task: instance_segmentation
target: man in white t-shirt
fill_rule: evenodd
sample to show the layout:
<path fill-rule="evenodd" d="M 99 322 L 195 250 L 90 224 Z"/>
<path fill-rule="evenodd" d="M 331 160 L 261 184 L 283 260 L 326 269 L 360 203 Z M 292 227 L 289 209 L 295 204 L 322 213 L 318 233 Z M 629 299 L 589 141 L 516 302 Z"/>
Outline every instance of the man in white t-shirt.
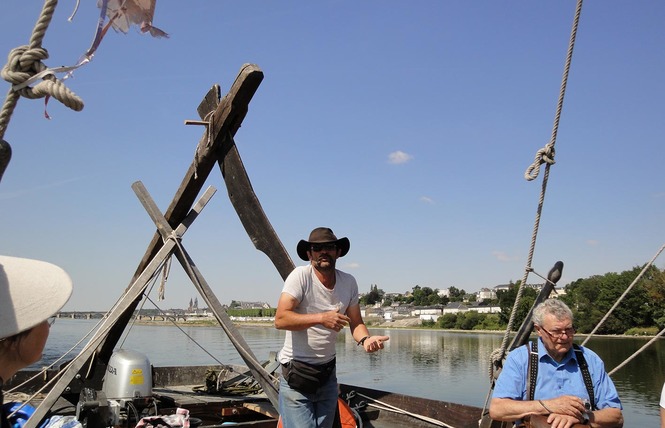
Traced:
<path fill-rule="evenodd" d="M 371 336 L 362 319 L 359 302 L 357 282 L 353 276 L 335 268 L 337 259 L 346 255 L 351 247 L 347 237 L 338 239 L 330 228 L 319 227 L 312 231 L 307 241 L 301 239 L 296 248 L 300 258 L 311 263 L 305 266 L 298 267 L 287 277 L 278 304 L 275 319 L 275 328 L 286 330 L 285 341 L 278 358 L 282 366 L 279 393 L 279 410 L 284 428 L 327 428 L 332 426 L 337 406 L 338 389 L 335 368 L 335 350 L 336 338 L 340 330 L 348 324 L 354 340 L 368 352 L 375 352 L 384 347 L 383 342 L 389 340 L 388 336 Z"/>

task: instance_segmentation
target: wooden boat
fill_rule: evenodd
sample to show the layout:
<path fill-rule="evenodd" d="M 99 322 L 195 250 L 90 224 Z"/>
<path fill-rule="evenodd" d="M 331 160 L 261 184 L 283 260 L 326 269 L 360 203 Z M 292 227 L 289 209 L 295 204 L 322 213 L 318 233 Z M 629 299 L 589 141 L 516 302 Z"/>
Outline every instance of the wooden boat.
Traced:
<path fill-rule="evenodd" d="M 145 397 L 137 398 L 123 409 L 122 426 L 136 425 L 136 416 L 129 408 L 143 409 L 145 415 L 170 415 L 178 408 L 188 409 L 192 426 L 207 427 L 219 427 L 225 425 L 273 428 L 277 426 L 279 415 L 276 409 L 263 393 L 239 396 L 205 392 L 205 379 L 211 373 L 225 373 L 224 378 L 219 378 L 220 383 L 230 383 L 250 379 L 250 372 L 243 366 L 175 366 L 171 367 L 152 367 L 152 397 L 146 401 Z M 450 426 L 460 428 L 477 427 L 482 410 L 477 407 L 410 396 L 340 383 L 340 396 L 347 402 L 358 421 L 357 426 L 384 428 Z M 53 407 L 54 414 L 77 415 L 88 427 L 108 425 L 100 424 L 100 419 L 108 418 L 109 407 L 103 400 L 108 400 L 103 393 L 103 373 L 97 372 L 95 376 L 86 382 L 74 380 Z M 25 382 L 20 389 L 23 394 L 33 394 L 58 375 L 58 370 L 52 369 L 34 378 L 35 371 L 21 371 L 4 386 L 9 389 Z"/>
<path fill-rule="evenodd" d="M 152 381 L 153 385 L 151 401 L 147 402 L 142 398 L 137 400 L 142 406 L 146 415 L 171 415 L 178 407 L 189 410 L 190 423 L 193 428 L 214 428 L 229 425 L 238 427 L 273 428 L 278 426 L 279 413 L 263 393 L 240 396 L 206 392 L 203 384 L 210 373 L 226 373 L 225 377 L 218 382 L 229 383 L 250 379 L 250 372 L 243 366 L 174 366 L 170 367 L 152 367 Z M 353 426 L 372 428 L 437 427 L 478 428 L 482 409 L 478 407 L 417 397 L 346 384 L 339 384 L 340 396 L 348 405 L 355 419 Z M 53 409 L 56 414 L 77 415 L 89 428 L 108 425 L 98 425 L 100 416 L 108 412 L 108 406 L 102 404 L 102 395 L 103 373 L 97 373 L 94 379 L 85 383 L 75 380 L 62 395 Z M 33 394 L 57 376 L 58 370 L 52 369 L 46 372 L 21 371 L 5 386 L 10 389 L 16 385 L 23 384 L 20 389 L 23 394 Z M 545 417 L 534 417 L 526 424 L 533 428 L 549 428 Z M 121 422 L 125 426 L 136 425 L 136 416 L 127 412 Z M 86 398 L 86 391 L 92 386 L 98 388 L 96 395 Z M 508 425 L 492 421 L 487 427 L 503 427 Z M 344 428 L 348 425 L 337 425 Z M 138 403 L 133 407 L 141 407 Z"/>

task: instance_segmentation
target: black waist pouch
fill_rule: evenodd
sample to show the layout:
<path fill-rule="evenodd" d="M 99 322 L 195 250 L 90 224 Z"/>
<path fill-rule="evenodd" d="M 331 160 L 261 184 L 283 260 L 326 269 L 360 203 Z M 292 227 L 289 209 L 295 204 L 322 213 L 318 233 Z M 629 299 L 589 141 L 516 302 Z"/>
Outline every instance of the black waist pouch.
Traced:
<path fill-rule="evenodd" d="M 335 368 L 336 362 L 336 358 L 329 362 L 321 365 L 312 364 L 296 360 L 292 360 L 288 363 L 283 365 L 283 375 L 290 387 L 299 391 L 307 393 L 314 393 L 323 383 L 329 379 Z"/>

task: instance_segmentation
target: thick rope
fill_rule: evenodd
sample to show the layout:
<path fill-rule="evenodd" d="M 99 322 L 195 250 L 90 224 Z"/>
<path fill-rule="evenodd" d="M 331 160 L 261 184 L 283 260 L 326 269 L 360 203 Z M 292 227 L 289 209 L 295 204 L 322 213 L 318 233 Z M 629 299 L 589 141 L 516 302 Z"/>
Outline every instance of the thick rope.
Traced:
<path fill-rule="evenodd" d="M 0 180 L 9 161 L 11 149 L 8 143 L 3 139 L 12 115 L 20 96 L 32 99 L 53 97 L 73 110 L 80 111 L 83 107 L 83 101 L 52 74 L 46 74 L 41 82 L 33 87 L 21 87 L 24 83 L 38 74 L 48 69 L 41 61 L 48 58 L 48 52 L 42 46 L 42 42 L 52 18 L 58 2 L 57 0 L 46 0 L 32 33 L 29 44 L 15 48 L 9 54 L 7 63 L 2 69 L 0 73 L 3 79 L 12 84 L 0 111 Z"/>

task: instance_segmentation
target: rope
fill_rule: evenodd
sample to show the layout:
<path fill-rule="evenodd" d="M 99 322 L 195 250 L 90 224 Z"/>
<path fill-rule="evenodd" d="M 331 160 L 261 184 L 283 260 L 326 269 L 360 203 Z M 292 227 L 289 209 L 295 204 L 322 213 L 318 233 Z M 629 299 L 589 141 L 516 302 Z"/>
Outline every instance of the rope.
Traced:
<path fill-rule="evenodd" d="M 536 156 L 536 161 L 527 170 L 525 174 L 525 178 L 530 181 L 537 177 L 540 169 L 540 165 L 545 163 L 546 165 L 532 236 L 527 262 L 527 266 L 532 266 L 533 257 L 534 253 L 542 210 L 544 203 L 550 168 L 554 163 L 555 145 L 570 67 L 580 18 L 583 0 L 578 0 L 571 32 L 557 106 L 550 142 L 544 148 L 539 150 Z M 518 291 L 505 334 L 502 343 L 500 352 L 497 354 L 503 359 L 506 351 L 510 334 L 523 292 L 526 286 L 530 269 L 525 269 L 524 275 Z"/>
<path fill-rule="evenodd" d="M 57 0 L 46 0 L 34 28 L 28 45 L 20 46 L 10 51 L 7 63 L 2 69 L 0 73 L 3 79 L 12 84 L 0 111 L 0 142 L 3 139 L 10 120 L 20 96 L 32 99 L 53 97 L 72 110 L 79 111 L 83 109 L 83 101 L 73 92 L 69 89 L 51 73 L 44 75 L 42 81 L 33 87 L 21 87 L 24 83 L 38 74 L 48 69 L 41 61 L 49 57 L 46 49 L 42 48 L 42 42 L 52 18 L 57 4 Z M 9 159 L 0 163 L 0 179 L 4 171 Z M 3 140 L 4 145 L 9 146 Z"/>
<path fill-rule="evenodd" d="M 583 342 L 582 345 L 583 347 L 595 333 L 604 323 L 610 315 L 614 310 L 642 277 L 646 272 L 652 265 L 657 258 L 665 249 L 665 244 L 663 244 L 650 261 L 646 264 L 642 270 L 629 286 L 614 304 L 606 314 L 599 322 L 596 326 Z"/>
<path fill-rule="evenodd" d="M 549 177 L 550 167 L 554 164 L 555 146 L 570 68 L 582 8 L 583 0 L 578 0 L 572 26 L 556 110 L 550 141 L 544 148 L 538 150 L 533 164 L 526 169 L 525 180 L 532 181 L 539 175 L 541 165 L 546 163 L 538 204 L 526 266 L 523 277 L 517 292 L 516 297 L 500 349 L 494 350 L 490 356 L 489 374 L 491 383 L 489 392 L 484 405 L 483 415 L 486 411 L 491 396 L 491 392 L 494 386 L 494 381 L 500 372 L 502 362 L 505 357 L 510 335 L 524 290 L 525 290 L 532 264 L 542 211 Z"/>

